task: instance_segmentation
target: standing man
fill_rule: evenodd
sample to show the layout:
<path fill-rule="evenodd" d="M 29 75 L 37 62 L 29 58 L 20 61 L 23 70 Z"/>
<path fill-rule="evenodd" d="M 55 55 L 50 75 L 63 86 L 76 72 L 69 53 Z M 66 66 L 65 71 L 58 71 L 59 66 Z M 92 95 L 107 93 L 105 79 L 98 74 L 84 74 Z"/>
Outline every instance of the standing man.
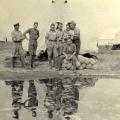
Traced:
<path fill-rule="evenodd" d="M 37 40 L 39 37 L 39 30 L 37 29 L 38 25 L 38 22 L 34 22 L 33 28 L 31 28 L 25 31 L 23 35 L 24 35 L 24 37 L 28 39 L 26 36 L 26 34 L 29 34 L 29 49 L 28 47 L 29 51 L 30 59 L 29 60 L 30 68 L 33 68 L 34 57 L 36 56 L 37 44 Z"/>
<path fill-rule="evenodd" d="M 59 58 L 63 53 L 63 44 L 64 40 L 63 42 L 64 37 L 63 24 L 64 23 L 58 22 L 57 23 L 57 31 L 56 29 L 57 38 L 58 52 L 58 57 L 56 59 L 57 70 L 59 70 L 59 65 L 58 60 L 59 62 Z"/>
<path fill-rule="evenodd" d="M 72 33 L 73 31 L 73 42 L 76 46 L 77 52 L 76 51 L 77 55 L 78 55 L 80 51 L 81 42 L 80 37 L 80 30 L 76 28 L 76 23 L 73 21 L 71 21 L 70 24 L 70 32 Z"/>
<path fill-rule="evenodd" d="M 14 24 L 14 30 L 11 34 L 12 40 L 14 43 L 14 48 L 12 60 L 12 66 L 14 69 L 15 56 L 18 55 L 20 56 L 20 60 L 22 64 L 23 68 L 24 67 L 26 66 L 24 56 L 24 52 L 22 46 L 22 42 L 24 38 L 21 31 L 19 31 L 19 27 L 20 27 L 19 23 L 15 23 L 17 24 Z"/>
<path fill-rule="evenodd" d="M 57 35 L 55 29 L 55 25 L 53 22 L 50 27 L 49 33 L 48 31 L 45 37 L 46 46 L 48 55 L 48 59 L 50 67 L 52 68 L 55 63 L 54 64 L 55 59 L 54 61 L 54 56 L 58 56 L 58 55 L 57 51 L 53 51 L 56 50 L 54 48 L 57 43 Z M 53 64 L 52 62 L 53 59 Z"/>

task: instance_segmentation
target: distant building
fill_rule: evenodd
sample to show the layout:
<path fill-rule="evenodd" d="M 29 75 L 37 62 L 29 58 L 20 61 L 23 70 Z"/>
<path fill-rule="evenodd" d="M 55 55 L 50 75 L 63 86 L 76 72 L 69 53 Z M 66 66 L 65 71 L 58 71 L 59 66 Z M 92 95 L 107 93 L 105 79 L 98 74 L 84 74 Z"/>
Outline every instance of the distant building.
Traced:
<path fill-rule="evenodd" d="M 105 30 L 100 36 L 97 43 L 98 51 L 100 53 L 108 52 L 112 50 L 120 50 L 120 28 L 109 28 Z"/>

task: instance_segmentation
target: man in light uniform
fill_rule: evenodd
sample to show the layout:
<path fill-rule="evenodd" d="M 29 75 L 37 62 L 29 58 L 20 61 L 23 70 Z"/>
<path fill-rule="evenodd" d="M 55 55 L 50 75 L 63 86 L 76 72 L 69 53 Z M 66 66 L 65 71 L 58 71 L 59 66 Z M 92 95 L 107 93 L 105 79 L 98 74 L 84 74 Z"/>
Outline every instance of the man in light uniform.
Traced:
<path fill-rule="evenodd" d="M 46 46 L 48 55 L 48 59 L 50 67 L 52 68 L 54 64 L 54 56 L 56 53 L 56 57 L 58 53 L 56 52 L 55 54 L 54 47 L 57 43 L 57 35 L 55 29 L 55 25 L 53 22 L 50 27 L 50 31 L 48 32 L 47 33 L 45 37 Z M 52 62 L 53 59 L 53 64 Z"/>
<path fill-rule="evenodd" d="M 15 63 L 14 59 L 15 61 L 15 56 L 18 55 L 20 56 L 20 59 L 23 66 L 24 68 L 26 66 L 24 56 L 24 52 L 22 46 L 22 42 L 24 38 L 21 31 L 19 31 L 19 25 L 20 27 L 19 23 L 15 23 L 17 24 L 14 24 L 14 30 L 11 34 L 12 40 L 14 43 L 14 49 L 12 61 L 12 66 L 14 69 L 14 61 Z"/>
<path fill-rule="evenodd" d="M 37 29 L 38 25 L 38 22 L 34 22 L 33 28 L 29 28 L 29 29 L 25 31 L 23 35 L 24 35 L 24 37 L 28 39 L 26 36 L 26 34 L 29 34 L 29 49 L 28 47 L 29 51 L 30 59 L 29 60 L 30 68 L 33 68 L 34 57 L 36 56 L 37 44 L 37 40 L 39 37 L 39 30 Z"/>

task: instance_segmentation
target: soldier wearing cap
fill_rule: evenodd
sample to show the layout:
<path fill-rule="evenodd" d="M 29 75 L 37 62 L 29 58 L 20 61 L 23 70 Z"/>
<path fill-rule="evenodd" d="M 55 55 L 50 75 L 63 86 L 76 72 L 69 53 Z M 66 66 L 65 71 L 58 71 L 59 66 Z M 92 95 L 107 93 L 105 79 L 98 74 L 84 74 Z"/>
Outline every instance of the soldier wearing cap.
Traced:
<path fill-rule="evenodd" d="M 38 22 L 34 22 L 33 28 L 29 28 L 29 29 L 25 31 L 23 35 L 24 35 L 24 37 L 28 39 L 26 36 L 26 34 L 29 34 L 29 49 L 28 47 L 30 56 L 29 62 L 31 69 L 33 66 L 34 58 L 36 54 L 37 46 L 37 40 L 39 37 L 39 30 L 37 29 L 38 25 Z"/>
<path fill-rule="evenodd" d="M 51 68 L 55 65 L 55 61 L 54 57 L 59 55 L 58 54 L 57 51 L 56 53 L 54 48 L 57 43 L 57 36 L 55 28 L 55 24 L 53 22 L 50 26 L 50 30 L 46 33 L 45 39 L 46 45 L 48 56 L 48 58 L 49 64 Z M 58 49 L 57 47 L 56 50 Z"/>
<path fill-rule="evenodd" d="M 80 31 L 77 27 L 76 29 L 76 23 L 73 21 L 71 21 L 70 24 L 70 31 L 73 35 L 73 42 L 76 46 L 77 52 L 75 53 L 79 54 L 81 44 L 80 37 Z"/>
<path fill-rule="evenodd" d="M 24 58 L 24 52 L 22 46 L 22 42 L 24 39 L 22 32 L 19 30 L 19 25 L 20 27 L 19 23 L 15 23 L 17 24 L 14 24 L 14 32 L 13 30 L 11 34 L 12 40 L 14 43 L 14 49 L 12 61 L 12 67 L 14 67 L 14 57 L 17 55 L 21 56 L 20 57 L 21 62 L 24 68 L 26 66 Z"/>

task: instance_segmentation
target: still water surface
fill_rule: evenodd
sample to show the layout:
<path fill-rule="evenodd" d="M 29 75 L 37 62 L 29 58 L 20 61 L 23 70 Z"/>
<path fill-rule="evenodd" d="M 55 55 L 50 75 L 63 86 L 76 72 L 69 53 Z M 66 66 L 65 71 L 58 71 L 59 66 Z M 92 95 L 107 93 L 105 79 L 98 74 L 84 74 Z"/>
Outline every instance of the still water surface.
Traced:
<path fill-rule="evenodd" d="M 18 81 L 5 81 L 1 80 L 0 85 L 0 120 L 12 120 L 16 119 L 23 120 L 51 120 L 49 119 L 58 120 L 68 120 L 69 118 L 77 120 L 120 120 L 120 80 L 118 79 L 104 79 L 88 77 L 74 78 L 67 77 L 65 78 L 57 78 L 40 80 Z"/>

